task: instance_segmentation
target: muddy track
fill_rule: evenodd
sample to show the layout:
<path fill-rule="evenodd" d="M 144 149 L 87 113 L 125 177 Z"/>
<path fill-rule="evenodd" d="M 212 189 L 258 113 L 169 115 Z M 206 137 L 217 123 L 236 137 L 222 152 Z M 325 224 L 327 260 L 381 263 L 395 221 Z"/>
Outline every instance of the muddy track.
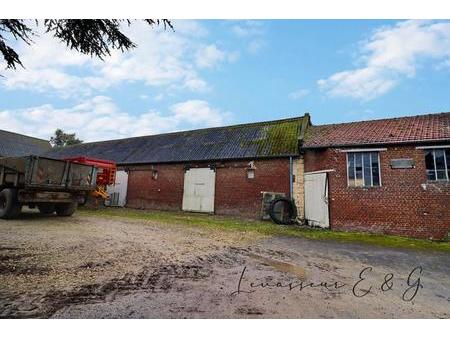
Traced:
<path fill-rule="evenodd" d="M 220 266 L 224 268 L 230 268 L 245 261 L 245 256 L 249 256 L 249 249 L 230 247 L 224 252 L 214 253 L 196 257 L 191 263 L 182 265 L 168 264 L 155 267 L 146 266 L 138 273 L 134 274 L 130 273 L 103 283 L 96 283 L 83 286 L 74 290 L 67 291 L 57 290 L 41 295 L 35 295 L 30 302 L 30 298 L 24 299 L 18 295 L 11 297 L 0 297 L 0 303 L 5 304 L 0 314 L 0 318 L 48 318 L 61 309 L 70 305 L 98 303 L 112 301 L 118 296 L 138 291 L 155 292 L 169 292 L 178 281 L 186 280 L 197 281 L 207 278 L 211 275 L 214 266 Z M 79 267 L 81 268 L 109 265 L 110 264 L 90 262 Z M 15 270 L 10 272 L 16 274 L 21 274 L 25 271 Z M 13 257 L 18 259 L 20 254 Z"/>
<path fill-rule="evenodd" d="M 100 303 L 112 301 L 118 296 L 126 295 L 133 292 L 142 291 L 157 293 L 166 293 L 172 290 L 175 284 L 182 280 L 197 281 L 209 278 L 213 272 L 214 267 L 228 269 L 245 264 L 246 260 L 250 258 L 261 260 L 267 265 L 273 264 L 261 255 L 261 251 L 257 249 L 258 255 L 250 248 L 227 247 L 224 251 L 198 256 L 191 262 L 187 264 L 169 264 L 158 266 L 146 266 L 137 274 L 128 273 L 119 278 L 112 279 L 103 283 L 88 284 L 76 289 L 68 291 L 57 290 L 41 295 L 36 295 L 31 299 L 17 296 L 7 299 L 0 297 L 0 303 L 4 303 L 0 318 L 49 318 L 59 310 L 71 305 Z M 82 268 L 108 265 L 111 263 L 97 263 L 89 262 L 79 267 Z M 269 250 L 265 255 L 282 255 Z M 183 289 L 178 289 L 174 291 L 179 293 Z M 13 272 L 21 274 L 17 271 Z"/>
<path fill-rule="evenodd" d="M 43 296 L 38 296 L 30 302 L 25 303 L 19 298 L 15 299 L 11 299 L 9 305 L 7 301 L 0 314 L 0 318 L 46 318 L 50 317 L 57 311 L 69 305 L 102 302 L 114 300 L 117 295 L 121 295 L 136 291 L 145 290 L 151 292 L 166 292 L 171 289 L 175 280 L 189 279 L 194 281 L 206 278 L 210 275 L 211 271 L 199 265 L 176 265 L 170 264 L 161 266 L 156 268 L 148 267 L 143 268 L 138 274 L 127 274 L 120 278 L 116 278 L 101 284 L 92 284 L 83 286 L 75 290 L 69 291 L 62 291 L 58 290 L 48 293 Z M 6 299 L 0 299 L 4 304 Z"/>

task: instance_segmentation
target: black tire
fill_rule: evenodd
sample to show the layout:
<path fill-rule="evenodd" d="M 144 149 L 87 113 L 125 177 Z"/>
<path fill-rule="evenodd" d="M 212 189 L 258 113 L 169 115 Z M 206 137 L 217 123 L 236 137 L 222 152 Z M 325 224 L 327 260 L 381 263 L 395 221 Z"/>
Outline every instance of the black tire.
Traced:
<path fill-rule="evenodd" d="M 80 201 L 78 202 L 78 206 L 85 206 L 88 201 L 90 194 L 86 192 L 84 196 L 83 195 L 83 199 L 80 203 Z"/>
<path fill-rule="evenodd" d="M 37 206 L 39 210 L 40 213 L 45 215 L 49 215 L 54 213 L 55 211 L 55 204 L 53 203 L 42 203 Z"/>
<path fill-rule="evenodd" d="M 17 198 L 17 190 L 8 188 L 0 191 L 0 218 L 5 219 L 11 219 L 16 217 L 20 214 L 21 210 L 21 206 Z"/>
<path fill-rule="evenodd" d="M 71 202 L 69 203 L 56 203 L 55 205 L 55 209 L 58 216 L 61 216 L 66 217 L 70 216 L 76 211 L 77 207 L 77 202 Z"/>
<path fill-rule="evenodd" d="M 294 201 L 288 198 L 280 197 L 273 200 L 270 204 L 269 209 L 269 213 L 270 217 L 275 224 L 280 224 L 287 225 L 296 223 L 297 213 L 297 209 Z M 282 204 L 287 210 L 287 215 L 282 214 L 283 217 L 280 217 L 277 208 L 276 208 L 278 204 Z"/>

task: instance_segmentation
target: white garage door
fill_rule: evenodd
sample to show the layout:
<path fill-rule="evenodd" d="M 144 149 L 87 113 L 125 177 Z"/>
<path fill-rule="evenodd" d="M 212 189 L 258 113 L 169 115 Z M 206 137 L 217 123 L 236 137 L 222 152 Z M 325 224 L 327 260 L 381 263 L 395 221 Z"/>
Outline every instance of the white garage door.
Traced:
<path fill-rule="evenodd" d="M 328 190 L 328 186 L 327 173 L 305 173 L 305 217 L 309 225 L 324 227 L 328 228 L 329 226 Z"/>
<path fill-rule="evenodd" d="M 190 211 L 211 213 L 214 212 L 215 177 L 215 171 L 208 168 L 193 168 L 186 171 L 184 179 L 184 188 L 182 208 L 185 211 Z"/>
<path fill-rule="evenodd" d="M 116 173 L 115 184 L 107 186 L 107 192 L 111 198 L 104 204 L 111 206 L 120 206 L 122 207 L 126 205 L 127 191 L 128 177 L 128 173 L 124 171 L 117 171 Z"/>

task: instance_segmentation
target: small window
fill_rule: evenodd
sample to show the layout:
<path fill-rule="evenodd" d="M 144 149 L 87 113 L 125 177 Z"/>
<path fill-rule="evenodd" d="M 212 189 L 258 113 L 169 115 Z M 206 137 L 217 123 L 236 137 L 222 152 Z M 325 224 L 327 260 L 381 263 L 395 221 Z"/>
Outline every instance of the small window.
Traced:
<path fill-rule="evenodd" d="M 380 177 L 379 160 L 379 156 L 378 152 L 354 152 L 350 153 L 347 153 L 347 164 L 348 182 L 348 186 L 353 187 L 369 187 L 380 186 Z"/>
<path fill-rule="evenodd" d="M 426 149 L 425 152 L 425 161 L 426 167 L 427 179 L 431 181 L 448 181 L 450 178 L 450 149 Z"/>

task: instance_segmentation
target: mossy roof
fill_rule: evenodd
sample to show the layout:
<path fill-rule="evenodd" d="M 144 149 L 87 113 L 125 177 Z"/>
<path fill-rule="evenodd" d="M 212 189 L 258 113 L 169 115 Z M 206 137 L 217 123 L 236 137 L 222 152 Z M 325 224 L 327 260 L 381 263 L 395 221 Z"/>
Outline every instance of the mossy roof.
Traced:
<path fill-rule="evenodd" d="M 131 138 L 88 143 L 52 150 L 45 155 L 57 158 L 80 156 L 92 157 L 114 161 L 121 164 L 160 163 L 244 159 L 248 159 L 299 156 L 299 143 L 306 127 L 304 122 L 307 117 L 297 117 L 288 119 L 203 129 Z"/>

